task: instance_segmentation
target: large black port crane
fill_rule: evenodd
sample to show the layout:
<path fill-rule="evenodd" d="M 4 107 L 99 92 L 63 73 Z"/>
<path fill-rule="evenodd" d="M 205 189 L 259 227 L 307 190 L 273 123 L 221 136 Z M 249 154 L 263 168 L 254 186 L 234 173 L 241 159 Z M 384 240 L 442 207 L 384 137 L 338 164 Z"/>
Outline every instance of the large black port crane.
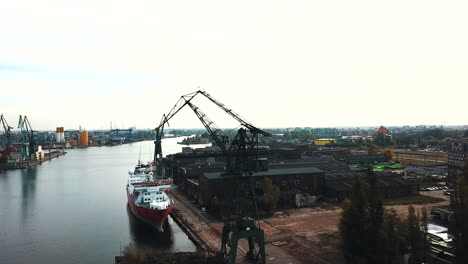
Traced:
<path fill-rule="evenodd" d="M 163 115 L 160 124 L 156 129 L 155 151 L 154 159 L 157 169 L 157 173 L 161 173 L 162 150 L 161 143 L 165 125 L 183 108 L 187 105 L 191 108 L 207 130 L 210 136 L 226 157 L 226 170 L 223 175 L 224 179 L 232 182 L 231 197 L 227 197 L 229 212 L 223 227 L 221 248 L 220 253 L 227 263 L 235 264 L 239 239 L 248 239 L 248 248 L 247 257 L 259 263 L 266 264 L 265 252 L 264 231 L 260 228 L 257 207 L 253 185 L 252 175 L 255 171 L 266 170 L 266 161 L 258 158 L 258 148 L 259 136 L 271 137 L 271 134 L 260 129 L 248 122 L 233 111 L 204 91 L 199 90 L 192 93 L 184 95 L 180 98 L 168 114 Z M 192 100 L 200 93 L 240 123 L 240 127 L 233 138 L 226 135 L 200 108 L 193 104 Z"/>
<path fill-rule="evenodd" d="M 5 156 L 10 159 L 11 153 L 15 151 L 11 145 L 11 129 L 12 131 L 13 127 L 9 126 L 3 114 L 1 114 L 0 118 L 0 122 L 2 123 L 6 140 L 4 147 L 4 149 L 0 151 L 0 156 Z"/>
<path fill-rule="evenodd" d="M 24 117 L 20 115 L 19 118 L 18 127 L 21 131 L 21 163 L 25 163 L 24 162 L 28 156 L 28 162 L 32 161 L 35 157 L 35 145 L 34 132 L 26 115 Z"/>

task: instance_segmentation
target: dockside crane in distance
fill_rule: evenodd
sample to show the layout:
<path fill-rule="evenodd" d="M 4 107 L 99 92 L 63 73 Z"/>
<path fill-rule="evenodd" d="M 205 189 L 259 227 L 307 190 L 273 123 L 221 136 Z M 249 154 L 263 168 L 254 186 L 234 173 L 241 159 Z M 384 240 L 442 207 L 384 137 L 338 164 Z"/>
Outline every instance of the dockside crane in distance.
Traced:
<path fill-rule="evenodd" d="M 258 143 L 259 135 L 271 138 L 271 134 L 256 127 L 239 116 L 239 115 L 204 91 L 198 90 L 196 92 L 184 95 L 180 98 L 168 114 L 163 115 L 159 125 L 156 129 L 156 134 L 154 160 L 157 169 L 156 173 L 161 173 L 162 150 L 161 143 L 164 132 L 164 126 L 183 108 L 187 105 L 191 108 L 207 130 L 210 136 L 226 157 L 226 170 L 223 176 L 226 180 L 232 181 L 234 192 L 233 202 L 230 206 L 230 214 L 225 220 L 222 233 L 222 240 L 220 253 L 225 260 L 229 263 L 234 264 L 236 260 L 238 241 L 243 238 L 247 238 L 249 247 L 247 256 L 258 263 L 266 264 L 264 232 L 260 227 L 258 219 L 258 214 L 252 178 L 252 174 L 256 171 L 262 170 L 266 170 L 265 162 L 258 158 Z M 192 100 L 199 94 L 201 94 L 219 107 L 228 114 L 239 122 L 241 126 L 238 130 L 234 138 L 225 135 L 221 129 L 198 107 L 193 104 Z"/>
<path fill-rule="evenodd" d="M 0 156 L 5 156 L 8 158 L 10 158 L 11 152 L 14 152 L 14 150 L 11 145 L 11 130 L 14 128 L 10 126 L 9 125 L 5 118 L 3 114 L 1 114 L 0 118 L 0 122 L 1 122 L 3 126 L 4 132 L 6 139 L 6 143 L 4 149 L 5 150 L 0 151 Z"/>
<path fill-rule="evenodd" d="M 33 160 L 34 155 L 35 151 L 35 147 L 34 132 L 26 115 L 24 117 L 20 115 L 19 118 L 18 127 L 21 131 L 21 163 L 24 163 L 26 157 L 30 158 L 29 159 L 29 162 Z"/>

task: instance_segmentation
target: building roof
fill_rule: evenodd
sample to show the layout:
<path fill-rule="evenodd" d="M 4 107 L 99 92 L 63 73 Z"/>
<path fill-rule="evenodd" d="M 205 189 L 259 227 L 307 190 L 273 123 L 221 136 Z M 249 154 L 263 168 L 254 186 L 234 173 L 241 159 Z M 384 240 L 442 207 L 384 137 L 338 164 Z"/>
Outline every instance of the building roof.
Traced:
<path fill-rule="evenodd" d="M 295 160 L 291 161 L 289 160 L 283 163 L 273 163 L 269 164 L 270 169 L 292 168 L 296 167 L 297 168 L 313 167 L 324 171 L 349 170 L 349 165 L 344 162 L 340 161 L 326 160 L 322 161 L 318 161 L 310 160 L 312 161 L 301 159 L 303 160 Z"/>
<path fill-rule="evenodd" d="M 255 177 L 262 176 L 286 175 L 294 174 L 296 175 L 299 174 L 323 173 L 323 171 L 317 168 L 313 167 L 304 167 L 302 168 L 286 168 L 274 169 L 270 169 L 267 171 L 256 172 L 251 175 Z M 213 172 L 209 173 L 203 173 L 204 176 L 208 179 L 216 179 L 224 177 L 229 177 L 232 175 L 224 175 L 224 172 Z"/>
<path fill-rule="evenodd" d="M 342 191 L 346 190 L 350 191 L 352 187 L 353 175 L 356 174 L 360 176 L 361 180 L 361 184 L 367 187 L 370 185 L 367 181 L 364 171 L 337 171 L 333 172 L 326 172 L 324 177 L 327 187 L 336 191 Z M 378 187 L 394 187 L 410 185 L 413 184 L 402 179 L 401 175 L 393 173 L 389 173 L 386 175 L 382 175 L 382 173 L 377 173 L 377 183 Z"/>
<path fill-rule="evenodd" d="M 437 225 L 433 224 L 428 224 L 427 226 L 429 235 L 430 234 L 436 236 L 442 239 L 446 242 L 450 242 L 452 241 L 452 237 L 449 235 L 448 234 L 448 229 L 442 226 Z"/>
<path fill-rule="evenodd" d="M 378 133 L 383 134 L 385 135 L 388 134 L 388 129 L 383 126 L 382 126 L 378 129 L 377 133 L 380 134 Z"/>

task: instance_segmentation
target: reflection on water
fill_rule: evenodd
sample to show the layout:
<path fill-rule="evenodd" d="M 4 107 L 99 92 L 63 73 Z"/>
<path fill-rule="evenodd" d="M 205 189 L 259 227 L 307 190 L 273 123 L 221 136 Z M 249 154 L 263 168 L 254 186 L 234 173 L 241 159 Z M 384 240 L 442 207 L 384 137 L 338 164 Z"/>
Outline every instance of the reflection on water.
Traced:
<path fill-rule="evenodd" d="M 112 263 L 115 256 L 119 254 L 119 243 L 123 247 L 132 243 L 139 249 L 149 248 L 167 251 L 195 251 L 196 247 L 176 223 L 170 219 L 164 228 L 167 232 L 159 233 L 152 227 L 135 218 L 127 208 L 126 184 L 128 177 L 127 171 L 134 167 L 141 153 L 141 158 L 153 156 L 150 150 L 154 149 L 153 140 L 111 147 L 106 147 L 68 150 L 65 156 L 29 169 L 7 171 L 0 174 L 0 263 L 16 264 L 23 263 L 53 263 L 58 261 L 62 264 L 89 263 Z M 166 153 L 181 151 L 181 146 L 176 143 L 177 139 L 164 140 Z"/>
<path fill-rule="evenodd" d="M 172 251 L 174 244 L 171 225 L 169 225 L 167 219 L 163 226 L 164 232 L 158 232 L 156 228 L 146 223 L 139 219 L 132 213 L 129 205 L 127 203 L 127 214 L 129 218 L 129 226 L 130 232 L 134 246 L 139 250 L 142 250 L 152 248 L 157 248 L 164 251 Z"/>
<path fill-rule="evenodd" d="M 32 208 L 34 208 L 35 198 L 36 192 L 36 188 L 37 168 L 31 168 L 29 169 L 24 169 L 20 171 L 21 176 L 22 190 L 22 200 L 21 204 L 22 222 L 23 225 L 27 225 L 31 219 L 31 215 L 33 212 Z"/>

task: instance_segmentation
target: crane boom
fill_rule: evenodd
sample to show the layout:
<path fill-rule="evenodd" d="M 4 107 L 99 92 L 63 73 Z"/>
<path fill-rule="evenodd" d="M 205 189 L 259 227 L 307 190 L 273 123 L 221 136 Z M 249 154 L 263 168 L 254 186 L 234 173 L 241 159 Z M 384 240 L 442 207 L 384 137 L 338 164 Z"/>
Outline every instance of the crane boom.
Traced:
<path fill-rule="evenodd" d="M 181 96 L 179 100 L 177 102 L 169 112 L 168 114 L 164 114 L 160 122 L 159 126 L 155 128 L 156 132 L 158 130 L 162 130 L 164 129 L 164 125 L 169 122 L 170 119 L 174 116 L 189 102 L 201 91 L 197 91 L 192 93 Z"/>
<path fill-rule="evenodd" d="M 214 98 L 210 95 L 204 91 L 199 90 L 197 92 L 202 94 L 211 101 L 230 115 L 245 127 L 249 129 L 252 133 L 262 134 L 263 136 L 270 137 L 272 136 L 272 134 L 264 131 L 254 126 L 253 125 L 242 118 L 236 113 L 231 109 L 227 107 L 222 103 Z"/>
<path fill-rule="evenodd" d="M 13 127 L 9 126 L 9 125 L 4 117 L 4 116 L 2 113 L 0 117 L 0 122 L 2 123 L 6 137 L 7 142 L 7 148 L 10 147 L 11 143 L 11 129 L 13 129 Z"/>
<path fill-rule="evenodd" d="M 201 109 L 196 106 L 192 103 L 190 102 L 186 102 L 189 106 L 195 113 L 206 129 L 211 137 L 222 151 L 224 155 L 228 155 L 228 150 L 227 145 L 229 142 L 229 138 L 226 136 L 224 136 L 222 130 L 216 126 L 214 122 L 204 113 L 201 110 Z"/>
<path fill-rule="evenodd" d="M 21 157 L 21 162 L 24 162 L 26 156 L 29 156 L 29 161 L 31 161 L 34 156 L 35 149 L 34 132 L 26 115 L 24 117 L 20 115 L 18 125 L 18 129 L 20 127 L 22 136 L 21 135 L 22 140 Z"/>
<path fill-rule="evenodd" d="M 179 99 L 169 112 L 168 114 L 163 114 L 162 118 L 158 127 L 155 128 L 156 134 L 155 146 L 154 161 L 156 162 L 158 158 L 162 158 L 162 149 L 161 142 L 165 125 L 183 108 L 187 105 L 193 110 L 208 132 L 211 137 L 222 150 L 223 154 L 227 155 L 232 146 L 228 147 L 229 142 L 229 138 L 222 133 L 222 130 L 217 127 L 212 120 L 207 117 L 201 110 L 191 102 L 198 94 L 201 94 L 223 110 L 225 112 L 235 119 L 242 125 L 247 128 L 248 131 L 254 134 L 260 134 L 267 137 L 271 137 L 273 135 L 254 126 L 249 122 L 242 118 L 239 115 L 219 101 L 214 98 L 209 94 L 199 89 L 198 91 L 181 96 Z"/>
<path fill-rule="evenodd" d="M 169 125 L 169 120 L 173 117 L 193 99 L 198 93 L 198 91 L 193 93 L 192 93 L 181 96 L 180 98 L 172 108 L 169 112 L 168 114 L 163 114 L 162 118 L 158 127 L 155 128 L 156 134 L 156 140 L 154 141 L 155 145 L 154 159 L 154 163 L 157 163 L 158 159 L 163 157 L 162 156 L 162 149 L 161 140 L 164 134 L 164 127 L 166 123 Z"/>
<path fill-rule="evenodd" d="M 204 96 L 219 107 L 225 112 L 230 115 L 240 123 L 251 131 L 256 133 L 261 134 L 267 137 L 271 137 L 272 134 L 264 131 L 254 126 L 249 122 L 248 122 L 239 115 L 219 101 L 206 92 L 199 89 L 198 91 L 188 94 L 182 96 L 167 115 L 164 114 L 159 126 L 154 130 L 162 129 L 166 123 L 186 105 L 194 98 L 199 94 L 205 95 Z"/>
<path fill-rule="evenodd" d="M 2 113 L 0 117 L 0 122 L 2 123 L 6 139 L 6 143 L 3 150 L 1 151 L 0 152 L 0 156 L 5 156 L 8 158 L 9 158 L 11 157 L 11 153 L 14 152 L 14 148 L 11 145 L 11 130 L 14 128 L 10 126 L 9 125 L 3 115 Z"/>
<path fill-rule="evenodd" d="M 256 171 L 256 163 L 260 161 L 258 158 L 258 135 L 269 137 L 273 135 L 256 127 L 239 116 L 239 115 L 204 91 L 199 90 L 193 93 L 182 96 L 177 102 L 167 115 L 163 115 L 160 124 L 156 129 L 155 152 L 154 162 L 156 163 L 157 173 L 161 173 L 160 159 L 162 155 L 161 141 L 165 124 L 183 108 L 187 105 L 192 109 L 198 118 L 207 130 L 210 136 L 216 143 L 226 157 L 226 177 L 233 181 L 233 187 L 236 188 L 235 194 L 235 198 L 232 210 L 233 215 L 227 218 L 223 227 L 221 249 L 220 253 L 230 264 L 236 264 L 237 244 L 239 239 L 244 238 L 248 238 L 249 249 L 246 255 L 260 263 L 265 264 L 266 260 L 264 236 L 264 232 L 260 227 L 258 219 L 258 213 L 253 186 L 252 174 Z M 190 102 L 200 93 L 219 107 L 236 120 L 244 127 L 239 129 L 236 136 L 231 141 L 202 110 Z M 251 187 L 240 196 L 240 188 L 248 183 Z M 252 219 L 250 212 L 253 207 L 257 220 Z M 259 245 L 255 250 L 255 244 Z M 251 159 L 255 156 L 255 160 Z"/>

